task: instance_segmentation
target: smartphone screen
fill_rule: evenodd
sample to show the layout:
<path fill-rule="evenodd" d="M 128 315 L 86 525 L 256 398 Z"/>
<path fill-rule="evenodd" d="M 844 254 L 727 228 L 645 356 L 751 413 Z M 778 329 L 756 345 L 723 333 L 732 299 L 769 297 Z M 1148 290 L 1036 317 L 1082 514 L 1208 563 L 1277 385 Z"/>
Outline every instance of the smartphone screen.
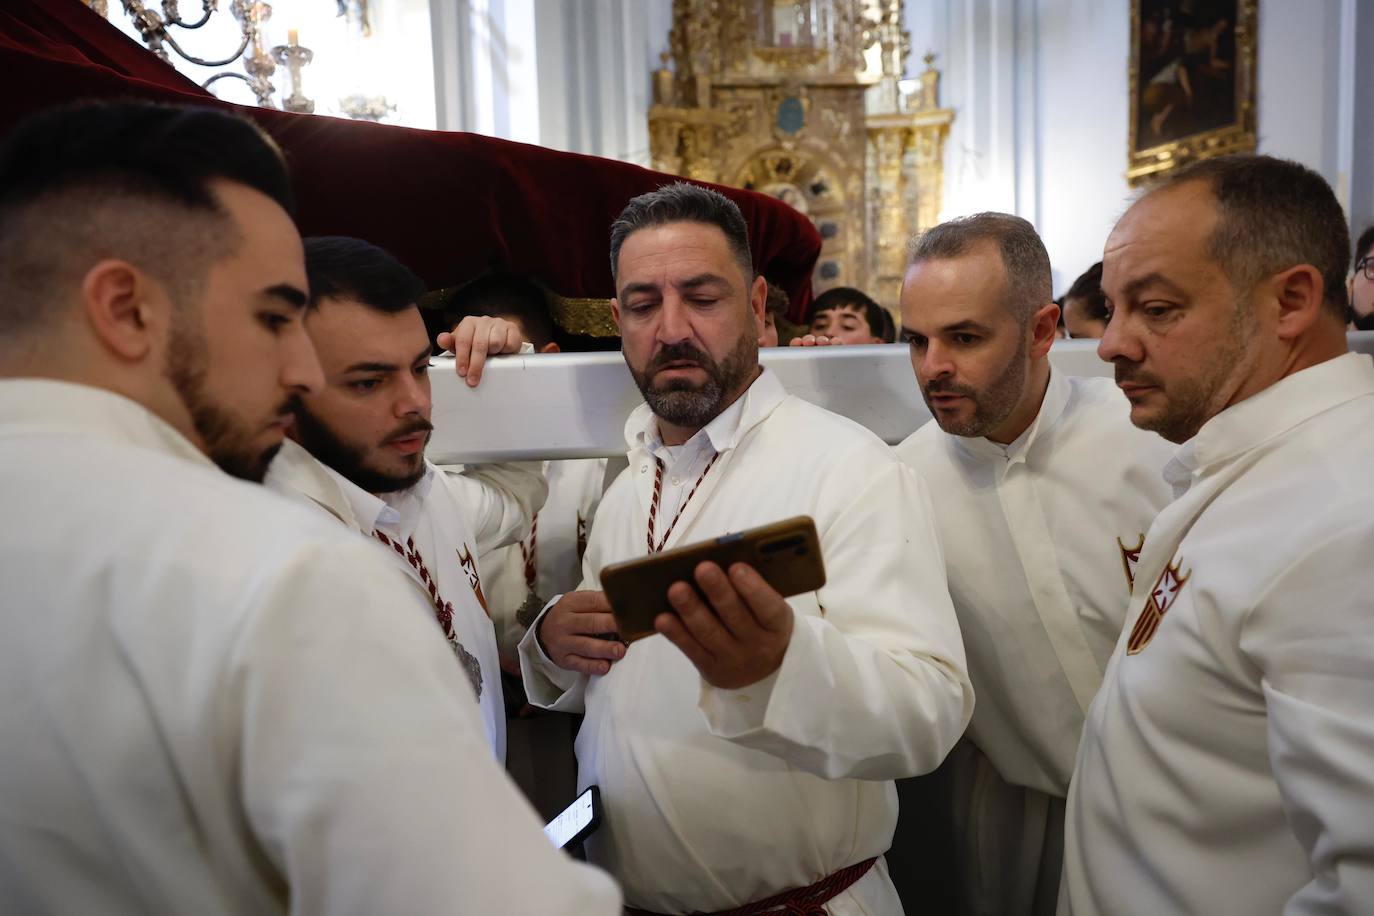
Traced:
<path fill-rule="evenodd" d="M 557 848 L 564 848 L 581 840 L 599 824 L 600 817 L 597 786 L 592 786 L 585 791 L 569 806 L 545 826 L 544 833 Z"/>

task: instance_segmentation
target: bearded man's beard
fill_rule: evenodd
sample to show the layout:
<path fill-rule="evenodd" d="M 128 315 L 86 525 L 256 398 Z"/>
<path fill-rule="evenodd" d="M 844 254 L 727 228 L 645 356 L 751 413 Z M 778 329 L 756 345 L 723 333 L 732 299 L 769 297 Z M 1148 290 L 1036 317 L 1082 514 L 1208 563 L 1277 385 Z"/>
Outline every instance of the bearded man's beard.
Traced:
<path fill-rule="evenodd" d="M 977 438 L 989 435 L 1006 421 L 1022 398 L 1029 373 L 1027 360 L 1018 357 L 1012 360 L 994 382 L 981 392 L 968 386 L 940 380 L 932 381 L 922 388 L 922 394 L 933 417 L 944 432 L 960 437 Z M 931 396 L 937 394 L 961 395 L 969 399 L 974 406 L 973 414 L 965 421 L 950 417 L 942 417 L 931 403 Z"/>
<path fill-rule="evenodd" d="M 365 491 L 376 494 L 394 492 L 406 489 L 418 483 L 425 473 L 424 448 L 415 454 L 413 468 L 400 473 L 383 470 L 368 463 L 367 457 L 368 449 L 345 441 L 308 409 L 299 398 L 293 404 L 296 438 L 311 455 Z M 417 417 L 402 424 L 388 436 L 388 440 L 406 437 L 419 432 L 430 433 L 433 428 L 432 422 Z"/>
<path fill-rule="evenodd" d="M 204 335 L 185 308 L 178 308 L 172 322 L 163 372 L 190 415 L 194 429 L 203 443 L 207 456 L 224 471 L 232 476 L 257 483 L 262 483 L 270 464 L 280 447 L 280 442 L 265 448 L 253 443 L 259 430 L 248 429 L 235 413 L 212 399 L 207 393 L 208 346 Z M 287 414 L 291 407 L 288 398 L 276 412 L 277 417 Z"/>
<path fill-rule="evenodd" d="M 687 428 L 700 428 L 718 416 L 756 371 L 758 364 L 758 343 L 756 337 L 746 334 L 741 336 L 734 348 L 718 363 L 703 351 L 690 344 L 682 343 L 665 346 L 650 362 L 642 373 L 631 368 L 631 372 L 639 389 L 655 416 L 675 426 Z M 656 386 L 653 381 L 655 374 L 668 364 L 679 361 L 692 361 L 706 373 L 707 379 L 698 386 L 686 379 L 675 378 Z"/>

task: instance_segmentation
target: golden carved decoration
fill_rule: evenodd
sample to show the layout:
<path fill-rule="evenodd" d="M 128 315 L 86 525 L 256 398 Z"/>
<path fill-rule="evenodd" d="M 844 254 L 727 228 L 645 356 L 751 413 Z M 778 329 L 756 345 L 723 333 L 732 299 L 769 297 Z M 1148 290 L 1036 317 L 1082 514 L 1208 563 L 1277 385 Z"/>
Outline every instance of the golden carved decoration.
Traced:
<path fill-rule="evenodd" d="M 1257 0 L 1236 0 L 1215 10 L 1211 23 L 1201 23 L 1186 31 L 1175 25 L 1167 31 L 1152 22 L 1142 22 L 1141 0 L 1132 0 L 1129 76 L 1130 116 L 1127 179 L 1131 186 L 1150 184 L 1191 161 L 1238 152 L 1254 152 L 1257 147 L 1256 77 L 1258 32 Z M 1177 136 L 1167 128 L 1167 119 L 1176 107 L 1201 109 L 1209 100 L 1199 100 L 1198 79 L 1210 76 L 1223 76 L 1235 89 L 1220 111 L 1203 112 L 1201 118 L 1209 127 Z M 1219 52 L 1220 47 L 1234 47 L 1233 58 Z M 1167 41 L 1162 37 L 1172 32 L 1179 36 Z M 1144 120 L 1146 112 L 1155 117 Z"/>
<path fill-rule="evenodd" d="M 612 316 L 609 299 L 595 298 L 564 297 L 543 287 L 544 297 L 548 305 L 549 313 L 559 328 L 568 333 L 597 338 L 619 338 L 619 330 Z M 422 312 L 451 312 L 453 300 L 462 288 L 462 284 L 428 291 L 420 296 L 417 304 Z"/>
<path fill-rule="evenodd" d="M 929 54 L 914 91 L 904 94 L 900 85 L 909 52 L 909 38 L 901 27 L 901 0 L 674 0 L 669 52 L 653 75 L 654 104 L 648 113 L 652 167 L 665 172 L 757 190 L 778 197 L 811 218 L 822 235 L 822 251 L 812 283 L 816 293 L 835 286 L 859 287 L 891 309 L 897 304 L 908 238 L 937 222 L 943 181 L 943 148 L 954 112 L 939 107 L 939 75 Z"/>
<path fill-rule="evenodd" d="M 551 315 L 558 326 L 569 333 L 600 338 L 619 338 L 619 329 L 612 315 L 609 299 L 589 298 L 568 298 L 547 292 Z"/>

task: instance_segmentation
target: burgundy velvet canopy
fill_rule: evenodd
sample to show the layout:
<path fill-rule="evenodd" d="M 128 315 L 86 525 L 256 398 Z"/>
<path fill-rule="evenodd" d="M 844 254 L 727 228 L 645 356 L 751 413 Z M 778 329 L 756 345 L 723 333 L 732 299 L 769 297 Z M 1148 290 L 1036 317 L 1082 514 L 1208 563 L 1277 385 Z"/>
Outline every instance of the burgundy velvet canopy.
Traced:
<path fill-rule="evenodd" d="M 298 223 L 303 234 L 340 234 L 363 237 L 393 252 L 433 289 L 459 285 L 492 268 L 530 275 L 562 297 L 605 299 L 613 293 L 607 257 L 609 224 L 628 199 L 676 178 L 629 164 L 465 133 L 421 130 L 234 105 L 217 100 L 76 0 L 5 0 L 0 5 L 0 68 L 9 90 L 0 97 L 0 133 L 28 113 L 83 98 L 124 97 L 213 105 L 242 112 L 260 123 L 286 151 L 298 200 Z M 793 317 L 800 317 L 810 297 L 810 276 L 821 242 L 809 220 L 772 197 L 738 189 L 718 187 L 739 205 L 748 223 L 756 268 L 789 293 Z"/>

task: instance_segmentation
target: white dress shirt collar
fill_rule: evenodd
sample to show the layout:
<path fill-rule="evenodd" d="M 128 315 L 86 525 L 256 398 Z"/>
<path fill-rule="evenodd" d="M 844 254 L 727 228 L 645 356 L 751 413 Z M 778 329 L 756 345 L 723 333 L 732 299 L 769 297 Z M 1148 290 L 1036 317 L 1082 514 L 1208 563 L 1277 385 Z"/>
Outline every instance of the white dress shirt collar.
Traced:
<path fill-rule="evenodd" d="M 366 491 L 331 468 L 322 464 L 326 473 L 335 481 L 354 515 L 365 533 L 384 528 L 394 533 L 404 535 L 413 529 L 421 507 L 432 486 L 435 467 L 426 460 L 424 472 L 419 481 L 411 487 L 378 495 Z"/>
<path fill-rule="evenodd" d="M 198 464 L 214 467 L 214 463 L 182 434 L 142 405 L 124 396 L 103 388 L 57 380 L 30 378 L 0 379 L 0 423 L 33 427 L 70 430 L 103 438 L 116 439 L 177 456 Z"/>
<path fill-rule="evenodd" d="M 1063 414 L 1072 390 L 1067 377 L 1052 370 L 1038 411 L 1033 421 L 1015 440 L 1005 445 L 993 441 L 985 437 L 952 437 L 958 447 L 971 456 L 1004 461 L 1008 466 L 1024 460 L 1027 453 L 1038 437 L 1052 428 Z"/>
<path fill-rule="evenodd" d="M 788 395 L 773 372 L 764 367 L 758 376 L 744 393 L 685 443 L 689 447 L 686 451 L 696 452 L 708 444 L 714 452 L 719 453 L 734 447 L 746 433 L 769 415 Z M 666 458 L 657 418 L 647 404 L 641 404 L 631 414 L 626 423 L 626 440 L 631 449 L 641 448 L 658 458 Z"/>
<path fill-rule="evenodd" d="M 1226 408 L 1206 422 L 1193 438 L 1181 445 L 1164 470 L 1165 479 L 1173 486 L 1175 499 L 1185 493 L 1196 478 L 1210 467 L 1229 460 L 1287 432 L 1312 417 L 1361 396 L 1374 394 L 1374 359 L 1367 355 L 1350 352 L 1287 376 L 1254 395 Z M 1332 443 L 1332 448 L 1340 448 L 1342 443 Z"/>
<path fill-rule="evenodd" d="M 378 496 L 364 490 L 332 468 L 319 461 L 296 442 L 287 439 L 272 465 L 268 477 L 269 484 L 278 483 L 286 489 L 300 493 L 333 514 L 346 524 L 368 535 L 382 526 L 394 534 L 404 534 L 413 528 L 420 508 L 432 487 L 435 468 L 426 460 L 424 477 L 412 487 Z"/>

